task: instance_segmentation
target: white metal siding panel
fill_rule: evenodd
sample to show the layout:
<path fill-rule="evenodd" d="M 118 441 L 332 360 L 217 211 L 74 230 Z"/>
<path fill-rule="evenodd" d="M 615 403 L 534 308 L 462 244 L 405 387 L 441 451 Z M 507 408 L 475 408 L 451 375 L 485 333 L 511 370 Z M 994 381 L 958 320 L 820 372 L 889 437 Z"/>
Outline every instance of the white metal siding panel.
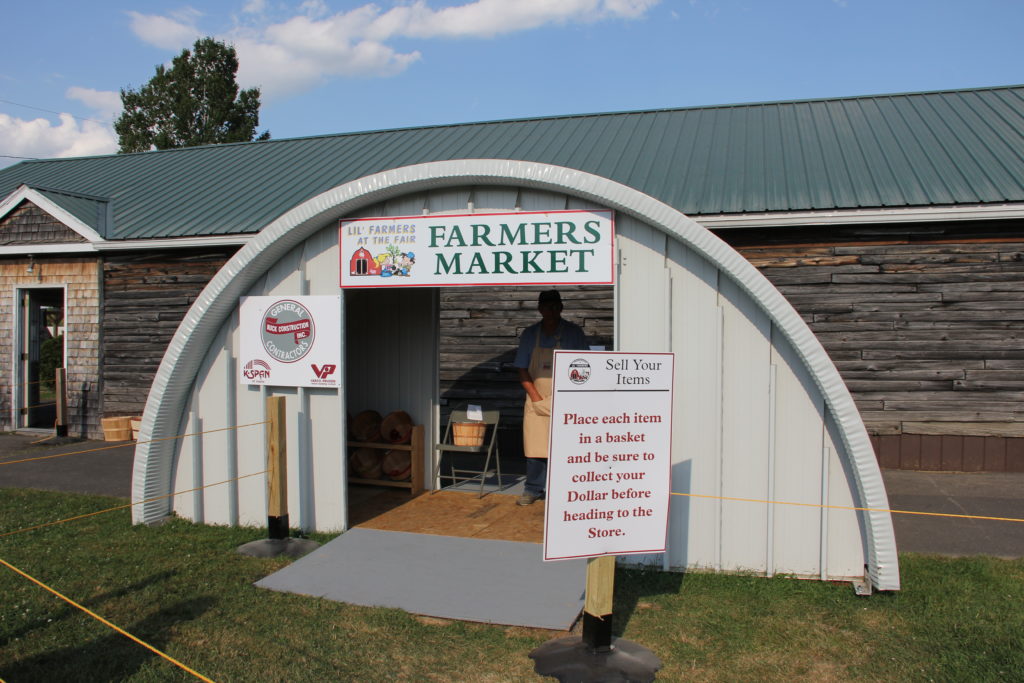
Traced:
<path fill-rule="evenodd" d="M 669 351 L 669 272 L 665 266 L 665 235 L 629 216 L 617 216 L 616 226 L 618 233 L 619 275 L 615 326 L 617 351 L 660 352 Z M 662 556 L 658 555 L 632 555 L 628 562 L 635 564 L 662 564 Z"/>
<path fill-rule="evenodd" d="M 474 188 L 473 195 L 473 204 L 475 212 L 504 211 L 513 211 L 516 207 L 516 200 L 519 193 L 516 188 L 502 188 L 490 186 L 483 188 Z"/>
<path fill-rule="evenodd" d="M 467 186 L 460 188 L 443 188 L 432 190 L 429 194 L 425 207 L 427 212 L 433 214 L 443 214 L 466 211 L 469 203 L 470 190 Z"/>
<path fill-rule="evenodd" d="M 625 351 L 659 352 L 668 350 L 668 272 L 665 266 L 665 251 L 666 240 L 664 234 L 628 216 L 619 215 L 617 219 L 619 264 L 618 300 L 619 304 L 615 321 L 618 350 Z"/>
<path fill-rule="evenodd" d="M 175 497 L 175 509 L 180 515 L 201 523 L 228 524 L 232 515 L 230 502 L 226 494 L 226 485 L 214 486 L 209 485 L 230 479 L 227 448 L 226 431 L 215 431 L 233 425 L 233 418 L 228 414 L 227 395 L 223 379 L 225 372 L 224 346 L 226 331 L 221 329 L 200 367 L 183 430 L 180 434 L 193 434 L 177 441 L 181 448 L 173 491 L 187 491 L 199 486 L 211 486 L 198 491 Z"/>
<path fill-rule="evenodd" d="M 770 348 L 770 323 L 765 313 L 729 279 L 721 278 L 719 286 L 724 316 L 722 364 L 722 496 L 765 500 L 768 492 L 768 447 L 770 440 L 769 407 Z M 722 568 L 729 570 L 764 570 L 766 561 L 768 505 L 762 503 L 727 501 L 722 503 Z"/>
<path fill-rule="evenodd" d="M 267 430 L 265 425 L 240 428 L 237 434 L 239 475 L 245 477 L 238 482 L 239 525 L 261 526 L 267 524 L 267 496 L 266 475 L 246 476 L 266 470 L 266 440 Z M 236 423 L 240 425 L 249 425 L 265 421 L 265 401 L 261 387 L 246 385 L 238 387 L 238 397 L 236 411 Z M 237 311 L 234 316 L 236 327 L 234 338 L 237 350 Z"/>
<path fill-rule="evenodd" d="M 837 577 L 864 578 L 867 558 L 863 512 L 831 507 L 826 510 L 826 536 L 828 540 L 826 551 L 828 577 Z M 847 458 L 840 457 L 842 446 L 833 421 L 830 416 L 826 421 L 825 446 L 828 457 L 828 498 L 823 504 L 842 508 L 865 507 L 859 492 L 854 473 Z"/>
<path fill-rule="evenodd" d="M 773 331 L 772 362 L 776 369 L 775 375 L 776 397 L 774 434 L 775 464 L 772 496 L 776 501 L 819 505 L 824 424 L 824 400 L 807 371 L 786 339 Z M 820 508 L 776 504 L 772 509 L 773 563 L 769 566 L 770 572 L 812 576 L 820 573 L 820 557 L 819 544 L 822 512 Z"/>
<path fill-rule="evenodd" d="M 422 214 L 424 206 L 428 202 L 425 194 L 415 194 L 392 199 L 376 207 L 379 211 L 378 215 L 385 216 L 413 216 Z"/>
<path fill-rule="evenodd" d="M 305 264 L 305 273 L 308 284 L 308 292 L 312 295 L 339 295 L 339 281 L 338 226 L 335 222 L 314 235 L 304 244 L 303 257 Z"/>
<path fill-rule="evenodd" d="M 303 528 L 325 531 L 341 531 L 347 515 L 347 502 L 345 472 L 343 460 L 345 452 L 345 426 L 340 419 L 337 392 L 329 389 L 310 389 L 309 394 L 309 424 L 312 430 L 314 448 L 312 452 L 313 460 L 303 489 L 310 492 L 311 514 Z"/>
<path fill-rule="evenodd" d="M 522 193 L 520 210 L 524 211 L 542 211 L 564 209 L 568 200 L 566 194 L 533 189 Z"/>
<path fill-rule="evenodd" d="M 672 492 L 719 496 L 721 456 L 721 374 L 719 360 L 721 353 L 721 309 L 718 303 L 717 287 L 719 272 L 713 265 L 677 241 L 669 241 L 669 259 L 672 281 L 672 336 L 676 370 L 672 454 Z M 668 565 L 675 568 L 696 567 L 715 568 L 718 555 L 721 506 L 720 500 L 704 497 L 672 496 L 670 511 L 670 536 Z"/>

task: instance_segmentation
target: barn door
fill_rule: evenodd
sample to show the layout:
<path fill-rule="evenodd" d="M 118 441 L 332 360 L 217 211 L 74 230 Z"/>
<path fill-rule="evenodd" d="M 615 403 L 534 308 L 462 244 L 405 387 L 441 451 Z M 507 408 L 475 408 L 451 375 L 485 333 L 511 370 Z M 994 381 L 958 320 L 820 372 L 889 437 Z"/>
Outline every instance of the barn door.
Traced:
<path fill-rule="evenodd" d="M 20 290 L 19 403 L 18 426 L 26 428 L 52 428 L 56 420 L 55 370 L 64 366 L 64 288 L 32 288 Z"/>

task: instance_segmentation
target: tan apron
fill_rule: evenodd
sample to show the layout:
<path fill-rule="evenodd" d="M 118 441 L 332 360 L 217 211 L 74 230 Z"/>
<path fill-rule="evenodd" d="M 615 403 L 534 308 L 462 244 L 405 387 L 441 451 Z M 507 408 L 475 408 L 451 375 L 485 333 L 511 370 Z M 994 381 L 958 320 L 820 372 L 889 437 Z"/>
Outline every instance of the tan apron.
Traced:
<path fill-rule="evenodd" d="M 541 415 L 536 412 L 533 402 L 528 395 L 525 400 L 523 429 L 524 451 L 527 458 L 548 458 L 549 445 L 550 415 Z M 540 347 L 541 330 L 539 328 L 528 371 L 533 379 L 534 386 L 545 401 L 550 412 L 550 399 L 552 392 L 552 371 L 554 350 L 560 348 L 560 335 L 556 334 L 556 345 L 552 348 Z"/>

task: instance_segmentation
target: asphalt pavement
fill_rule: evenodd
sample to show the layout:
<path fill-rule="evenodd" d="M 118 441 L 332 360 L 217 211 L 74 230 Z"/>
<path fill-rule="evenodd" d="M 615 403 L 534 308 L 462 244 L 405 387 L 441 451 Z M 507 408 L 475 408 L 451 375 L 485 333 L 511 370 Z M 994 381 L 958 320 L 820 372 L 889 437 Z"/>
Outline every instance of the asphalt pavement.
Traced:
<path fill-rule="evenodd" d="M 115 496 L 130 498 L 134 442 L 116 443 L 47 438 L 45 434 L 0 434 L 0 487 L 30 488 Z M 966 473 L 883 470 L 891 509 L 897 511 L 1024 519 L 1024 473 Z M 898 513 L 893 518 L 898 551 L 952 556 L 989 555 L 1005 558 L 1024 558 L 1024 522 L 972 519 Z M 45 457 L 66 453 L 79 453 L 55 458 Z M 19 460 L 31 461 L 4 465 Z"/>

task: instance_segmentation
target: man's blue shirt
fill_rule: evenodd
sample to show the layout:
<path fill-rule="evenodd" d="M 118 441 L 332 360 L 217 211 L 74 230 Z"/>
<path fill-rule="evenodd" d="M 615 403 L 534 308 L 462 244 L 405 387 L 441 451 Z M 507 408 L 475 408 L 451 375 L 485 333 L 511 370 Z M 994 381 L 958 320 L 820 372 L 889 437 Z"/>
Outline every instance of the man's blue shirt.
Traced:
<path fill-rule="evenodd" d="M 519 368 L 529 368 L 532 352 L 537 342 L 537 335 L 540 334 L 540 347 L 545 348 L 554 348 L 557 342 L 560 349 L 571 350 L 586 350 L 588 346 L 585 333 L 579 326 L 562 318 L 554 336 L 545 335 L 541 330 L 541 321 L 523 330 L 513 366 Z"/>

